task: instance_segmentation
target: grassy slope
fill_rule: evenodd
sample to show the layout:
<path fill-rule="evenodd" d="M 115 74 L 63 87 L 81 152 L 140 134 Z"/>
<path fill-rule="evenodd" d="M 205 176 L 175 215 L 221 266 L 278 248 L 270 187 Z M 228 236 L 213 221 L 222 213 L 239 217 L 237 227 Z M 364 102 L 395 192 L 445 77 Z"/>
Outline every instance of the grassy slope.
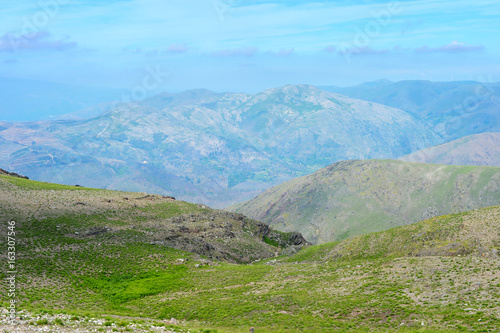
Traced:
<path fill-rule="evenodd" d="M 22 227 L 35 234 L 29 236 L 36 237 L 36 232 L 47 231 L 58 237 L 57 242 L 85 242 L 87 238 L 92 243 L 99 243 L 96 236 L 101 236 L 112 242 L 135 242 L 147 244 L 164 245 L 205 255 L 213 259 L 237 262 L 247 262 L 272 256 L 279 250 L 276 246 L 286 247 L 294 242 L 289 240 L 292 235 L 300 241 L 300 235 L 288 234 L 272 230 L 262 223 L 248 219 L 242 215 L 211 209 L 203 205 L 192 204 L 167 197 L 142 193 L 108 191 L 39 182 L 4 175 L 0 177 L 0 209 L 4 218 L 17 220 Z"/>
<path fill-rule="evenodd" d="M 459 256 L 466 256 L 471 254 L 485 258 L 497 257 L 500 246 L 500 206 L 494 206 L 472 211 L 435 217 L 424 221 L 379 232 L 361 235 L 339 242 L 335 242 L 318 245 L 307 248 L 290 258 L 289 261 L 296 261 L 321 262 L 333 260 L 353 260 L 385 257 Z"/>
<path fill-rule="evenodd" d="M 275 245 L 280 244 L 290 235 L 271 231 L 265 238 L 262 233 L 268 227 L 239 215 L 232 215 L 203 206 L 157 196 L 149 196 L 142 193 L 117 192 L 45 183 L 0 175 L 0 214 L 4 226 L 0 232 L 2 240 L 2 258 L 6 259 L 7 221 L 16 220 L 17 257 L 20 273 L 18 281 L 21 287 L 24 306 L 66 308 L 79 308 L 92 310 L 119 309 L 120 303 L 167 290 L 179 290 L 191 285 L 183 281 L 188 266 L 214 264 L 209 258 L 237 262 L 244 262 L 275 256 L 281 249 Z M 179 259 L 191 259 L 188 265 L 179 265 Z M 198 255 L 179 250 L 194 248 Z M 2 267 L 1 276 L 5 277 L 6 267 Z M 177 249 L 163 245 L 173 244 Z"/>
<path fill-rule="evenodd" d="M 251 200 L 228 208 L 265 222 L 280 230 L 298 230 L 312 243 L 322 243 L 349 238 L 356 235 L 379 231 L 416 222 L 430 217 L 494 205 L 500 203 L 500 167 L 449 166 L 424 164 L 387 160 L 367 160 L 365 161 L 347 161 L 336 163 L 313 174 L 286 182 L 268 190 Z"/>
<path fill-rule="evenodd" d="M 18 255 L 20 307 L 36 309 L 44 308 L 80 314 L 153 317 L 159 320 L 174 318 L 188 321 L 190 327 L 216 327 L 221 332 L 248 332 L 248 326 L 255 326 L 259 332 L 380 331 L 411 331 L 419 329 L 462 331 L 492 331 L 500 325 L 499 313 L 500 261 L 492 252 L 499 247 L 500 206 L 464 214 L 447 216 L 417 224 L 340 242 L 310 247 L 291 257 L 281 257 L 248 265 L 239 265 L 221 262 L 210 265 L 194 266 L 204 262 L 198 256 L 166 247 L 136 241 L 137 232 L 124 228 L 135 221 L 105 220 L 115 228 L 122 227 L 123 234 L 104 233 L 92 238 L 71 237 L 60 228 L 71 232 L 85 223 L 97 223 L 91 217 L 101 214 L 108 202 L 90 199 L 108 197 L 114 192 L 67 187 L 9 178 L 0 192 L 16 196 L 12 203 L 24 200 L 23 211 L 16 210 L 19 205 L 8 206 L 6 197 L 1 198 L 3 212 L 19 218 L 26 216 L 25 222 L 18 222 Z M 49 217 L 51 210 L 64 210 L 64 204 L 57 200 L 62 193 L 88 196 L 86 210 L 93 210 L 91 215 L 76 211 L 61 218 Z M 465 256 L 437 257 L 396 257 L 400 255 L 425 254 L 426 249 L 441 248 L 442 243 L 463 241 Z M 126 215 L 145 213 L 140 200 L 135 208 L 127 211 Z M 177 203 L 183 209 L 202 209 L 195 205 Z M 400 253 L 399 244 L 411 245 L 413 241 L 416 245 Z M 23 190 L 14 187 L 13 183 L 25 185 Z M 452 252 L 429 252 L 429 254 L 448 254 Z M 178 258 L 192 259 L 180 264 Z M 124 321 L 107 316 L 108 321 Z M 127 327 L 114 327 L 118 331 L 125 331 Z M 372 248 L 365 242 L 381 245 Z M 76 206 L 66 205 L 71 211 Z M 124 193 L 116 192 L 119 198 Z"/>

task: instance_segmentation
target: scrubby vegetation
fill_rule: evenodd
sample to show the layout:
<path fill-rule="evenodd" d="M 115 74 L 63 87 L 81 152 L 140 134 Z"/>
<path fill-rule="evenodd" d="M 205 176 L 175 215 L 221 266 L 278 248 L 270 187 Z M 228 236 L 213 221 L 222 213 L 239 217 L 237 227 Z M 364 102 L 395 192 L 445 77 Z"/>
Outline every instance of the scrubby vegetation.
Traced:
<path fill-rule="evenodd" d="M 24 320 L 26 325 L 69 328 L 84 324 L 97 330 L 132 331 L 158 331 L 157 327 L 173 331 L 247 332 L 254 325 L 256 332 L 403 331 L 495 332 L 500 325 L 500 260 L 497 252 L 500 246 L 500 206 L 436 218 L 415 224 L 337 242 L 308 247 L 297 252 L 299 246 L 287 246 L 299 240 L 299 235 L 276 232 L 241 215 L 210 210 L 206 207 L 145 194 L 66 188 L 58 189 L 25 180 L 26 187 L 7 177 L 0 179 L 0 209 L 3 215 L 16 220 L 19 308 L 30 312 Z M 209 256 L 173 248 L 166 243 L 169 230 L 173 228 L 186 243 L 177 242 L 177 246 L 199 246 L 195 235 L 217 250 Z M 238 264 L 236 258 L 245 258 L 249 264 Z M 5 244 L 1 243 L 1 256 L 5 256 Z M 0 306 L 7 307 L 7 300 L 2 298 Z M 5 238 L 5 226 L 0 237 Z"/>
<path fill-rule="evenodd" d="M 311 243 L 318 244 L 342 240 L 355 236 L 384 230 L 421 221 L 429 218 L 452 213 L 457 213 L 500 204 L 500 167 L 442 165 L 414 163 L 392 160 L 353 160 L 335 163 L 312 174 L 282 183 L 262 193 L 249 201 L 227 208 L 264 222 L 279 230 L 301 232 Z"/>

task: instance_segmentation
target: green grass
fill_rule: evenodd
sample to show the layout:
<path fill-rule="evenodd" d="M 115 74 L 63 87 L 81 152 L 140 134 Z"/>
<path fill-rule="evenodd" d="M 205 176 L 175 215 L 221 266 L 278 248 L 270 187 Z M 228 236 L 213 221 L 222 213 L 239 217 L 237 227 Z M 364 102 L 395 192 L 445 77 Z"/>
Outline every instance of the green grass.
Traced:
<path fill-rule="evenodd" d="M 292 262 L 297 261 L 301 262 L 318 261 L 323 261 L 323 257 L 330 253 L 330 251 L 336 247 L 340 242 L 330 242 L 332 243 L 327 243 L 308 247 L 302 250 L 298 253 L 286 259 L 288 262 Z"/>
<path fill-rule="evenodd" d="M 93 316 L 105 319 L 108 324 L 124 329 L 130 323 L 141 318 L 186 320 L 188 324 L 179 326 L 192 331 L 245 332 L 253 325 L 257 332 L 443 332 L 494 331 L 500 324 L 497 314 L 500 309 L 500 267 L 498 259 L 478 256 L 412 257 L 424 250 L 441 248 L 452 242 L 461 241 L 465 249 L 473 250 L 480 246 L 485 249 L 498 248 L 498 221 L 500 206 L 473 212 L 443 216 L 411 225 L 356 237 L 343 241 L 308 247 L 291 256 L 282 256 L 244 265 L 220 262 L 212 265 L 202 265 L 203 259 L 189 253 L 149 242 L 144 231 L 154 232 L 146 223 L 160 221 L 181 214 L 193 214 L 205 211 L 197 205 L 179 202 L 164 202 L 83 214 L 36 217 L 32 215 L 17 224 L 16 230 L 21 240 L 16 246 L 19 290 L 19 309 L 68 313 L 76 320 Z M 76 237 L 75 233 L 102 226 L 113 226 L 113 231 L 90 237 Z M 475 240 L 475 230 L 488 233 L 490 239 Z M 45 184 L 34 183 L 23 190 L 45 189 Z M 271 235 L 265 240 L 275 246 L 280 245 Z M 461 230 L 470 230 L 470 234 L 463 239 Z M 43 320 L 39 325 L 59 324 Z"/>
<path fill-rule="evenodd" d="M 167 203 L 155 204 L 137 208 L 137 210 L 147 213 L 153 214 L 157 217 L 166 219 L 183 214 L 190 213 L 190 214 L 207 211 L 209 210 L 207 209 L 200 208 L 197 204 L 193 204 L 185 202 L 165 202 Z"/>
<path fill-rule="evenodd" d="M 182 280 L 186 275 L 186 267 L 174 266 L 168 270 L 165 270 L 160 273 L 155 273 L 149 272 L 133 276 L 132 274 L 122 275 L 103 276 L 99 278 L 85 277 L 81 278 L 76 288 L 90 289 L 103 296 L 108 301 L 113 304 L 119 305 L 145 296 L 155 295 L 167 291 L 178 291 L 183 289 L 192 288 L 189 284 Z"/>
<path fill-rule="evenodd" d="M 103 191 L 99 189 L 71 186 L 37 181 L 21 178 L 3 175 L 0 175 L 0 179 L 1 178 L 6 181 L 23 189 L 28 190 L 53 190 L 57 191 L 66 190 L 92 191 Z"/>

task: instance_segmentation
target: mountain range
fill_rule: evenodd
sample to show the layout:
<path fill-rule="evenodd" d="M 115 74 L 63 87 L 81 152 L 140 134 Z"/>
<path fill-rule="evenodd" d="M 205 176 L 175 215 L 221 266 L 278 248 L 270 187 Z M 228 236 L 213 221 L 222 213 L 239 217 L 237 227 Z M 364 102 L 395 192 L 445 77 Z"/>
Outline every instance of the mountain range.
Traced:
<path fill-rule="evenodd" d="M 455 166 L 415 163 L 391 160 L 340 161 L 309 175 L 291 180 L 267 190 L 249 201 L 232 206 L 227 209 L 242 213 L 252 218 L 262 221 L 279 230 L 301 232 L 312 244 L 317 244 L 345 239 L 357 235 L 384 230 L 394 227 L 410 224 L 435 216 L 465 211 L 500 204 L 500 168 L 487 166 Z"/>
<path fill-rule="evenodd" d="M 407 111 L 347 97 L 306 85 L 270 89 L 254 95 L 238 93 L 216 93 L 205 90 L 198 90 L 175 94 L 164 93 L 138 102 L 118 105 L 112 111 L 90 119 L 78 120 L 60 120 L 24 123 L 0 123 L 0 164 L 11 171 L 30 175 L 33 179 L 67 184 L 133 191 L 147 191 L 220 207 L 251 198 L 269 187 L 298 176 L 306 175 L 338 160 L 373 158 L 396 158 L 440 142 L 438 135 Z"/>
<path fill-rule="evenodd" d="M 350 87 L 340 87 L 330 86 L 321 88 L 326 90 L 331 91 L 351 97 L 374 102 L 405 110 L 421 120 L 446 142 L 466 136 L 484 132 L 500 132 L 500 83 L 468 81 L 448 82 L 436 82 L 416 80 L 393 82 L 386 80 L 379 80 Z"/>

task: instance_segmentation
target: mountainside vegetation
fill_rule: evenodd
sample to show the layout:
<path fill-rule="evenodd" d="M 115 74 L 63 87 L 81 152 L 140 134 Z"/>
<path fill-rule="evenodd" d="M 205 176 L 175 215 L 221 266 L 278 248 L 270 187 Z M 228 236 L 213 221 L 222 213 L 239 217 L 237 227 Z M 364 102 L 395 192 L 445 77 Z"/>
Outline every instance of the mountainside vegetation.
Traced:
<path fill-rule="evenodd" d="M 3 219 L 17 221 L 17 228 L 26 231 L 21 234 L 25 245 L 45 236 L 44 246 L 59 248 L 53 254 L 64 256 L 90 250 L 98 251 L 101 246 L 119 246 L 145 248 L 158 247 L 163 248 L 168 247 L 196 253 L 207 258 L 232 262 L 248 262 L 277 255 L 282 247 L 299 246 L 307 244 L 300 234 L 279 232 L 271 229 L 265 224 L 247 218 L 243 215 L 212 209 L 206 206 L 179 201 L 172 197 L 142 193 L 120 192 L 38 182 L 6 174 L 0 175 L 0 211 Z M 34 259 L 32 265 L 43 264 Z"/>
<path fill-rule="evenodd" d="M 241 215 L 210 210 L 206 207 L 149 194 L 118 192 L 38 182 L 3 173 L 0 177 L 0 212 L 5 221 L 16 219 L 18 310 L 23 310 L 19 323 L 28 331 L 48 330 L 71 332 L 84 331 L 151 332 L 246 332 L 253 325 L 256 332 L 423 331 L 463 332 L 474 331 L 494 332 L 500 324 L 500 258 L 500 206 L 444 216 L 378 233 L 359 236 L 339 242 L 307 247 L 300 235 L 278 233 Z M 183 245 L 200 238 L 215 247 L 211 252 L 203 249 L 203 253 L 186 252 L 163 236 L 170 229 L 175 229 L 178 237 L 186 239 Z M 6 242 L 2 242 L 0 256 L 5 260 Z M 6 238 L 6 222 L 2 221 L 1 238 Z M 2 318 L 3 327 L 13 330 L 20 328 L 11 326 Z M 8 307 L 8 299 L 2 298 L 0 306 Z M 6 277 L 6 266 L 1 266 L 0 275 Z M 206 218 L 217 227 L 211 227 L 202 220 Z M 1 284 L 0 293 L 5 294 L 5 284 Z M 232 223 L 230 230 L 223 222 Z M 232 262 L 252 262 L 246 265 Z"/>
<path fill-rule="evenodd" d="M 119 105 L 110 112 L 87 120 L 64 120 L 29 123 L 0 123 L 0 164 L 11 171 L 30 175 L 33 179 L 73 185 L 78 184 L 86 186 L 128 191 L 145 191 L 165 195 L 172 195 L 191 202 L 202 203 L 218 208 L 252 198 L 263 190 L 294 177 L 308 174 L 339 160 L 361 158 L 396 158 L 437 143 L 437 136 L 408 112 L 374 103 L 353 99 L 306 85 L 299 85 L 270 89 L 254 95 L 238 93 L 216 93 L 205 90 L 197 90 L 176 94 L 165 93 L 137 102 Z"/>
<path fill-rule="evenodd" d="M 429 163 L 455 165 L 481 165 L 500 166 L 500 133 L 481 133 L 472 135 L 440 145 L 421 150 L 400 158 L 402 160 L 412 162 Z"/>
<path fill-rule="evenodd" d="M 500 204 L 500 168 L 483 166 L 451 166 L 405 162 L 392 160 L 355 160 L 335 163 L 310 175 L 294 179 L 269 189 L 251 200 L 228 208 L 267 223 L 279 230 L 285 231 L 290 230 L 299 231 L 312 243 L 317 244 L 346 239 L 353 236 L 387 229 L 420 221 L 430 217 Z"/>
<path fill-rule="evenodd" d="M 466 256 L 471 254 L 482 258 L 498 258 L 500 246 L 500 205 L 476 210 L 440 216 L 408 225 L 394 228 L 384 231 L 355 236 L 349 239 L 339 242 L 333 242 L 310 247 L 294 256 L 289 260 L 306 260 L 312 262 L 322 262 L 332 260 L 350 260 L 386 257 Z"/>

